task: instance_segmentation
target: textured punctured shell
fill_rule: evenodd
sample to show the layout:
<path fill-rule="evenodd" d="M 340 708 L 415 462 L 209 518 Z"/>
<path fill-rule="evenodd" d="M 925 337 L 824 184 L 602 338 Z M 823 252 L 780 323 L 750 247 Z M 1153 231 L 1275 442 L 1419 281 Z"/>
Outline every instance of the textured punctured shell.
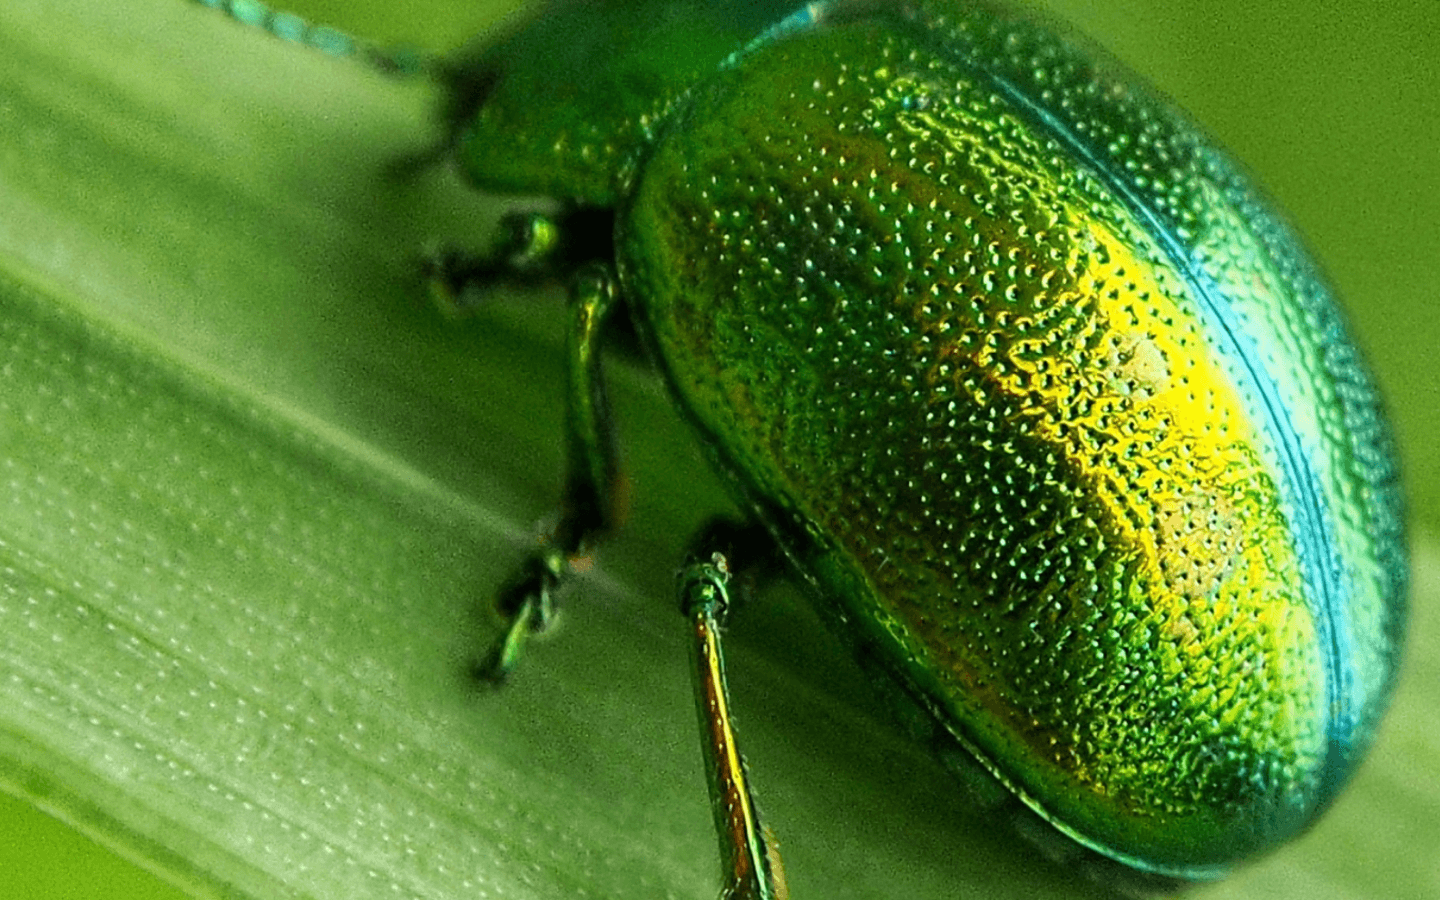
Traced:
<path fill-rule="evenodd" d="M 1142 871 L 1210 879 L 1298 833 L 1334 799 L 1365 754 L 1392 687 L 1405 619 L 1406 555 L 1393 449 L 1374 389 L 1327 287 L 1292 232 L 1235 165 L 1188 121 L 1106 56 L 1001 7 L 940 2 L 811 4 L 724 61 L 754 35 L 720 3 L 581 5 L 495 49 L 491 63 L 504 73 L 458 148 L 472 178 L 483 187 L 550 193 L 575 203 L 616 207 L 621 287 L 662 370 L 716 463 L 785 546 L 823 612 L 1023 802 L 1083 844 Z M 572 38 L 621 19 L 598 49 Z M 753 18 L 778 4 L 732 4 Z"/>
<path fill-rule="evenodd" d="M 801 563 L 822 602 L 831 602 L 962 743 L 1031 807 L 1081 842 L 1135 867 L 1183 877 L 1209 877 L 1294 835 L 1334 798 L 1369 745 L 1392 683 L 1403 616 L 1405 558 L 1392 452 L 1375 396 L 1330 295 L 1292 235 L 1229 161 L 1170 109 L 1041 28 L 953 4 L 928 3 L 912 14 L 866 15 L 762 42 L 696 89 L 648 159 L 620 229 L 622 270 L 674 390 L 728 471 Z"/>

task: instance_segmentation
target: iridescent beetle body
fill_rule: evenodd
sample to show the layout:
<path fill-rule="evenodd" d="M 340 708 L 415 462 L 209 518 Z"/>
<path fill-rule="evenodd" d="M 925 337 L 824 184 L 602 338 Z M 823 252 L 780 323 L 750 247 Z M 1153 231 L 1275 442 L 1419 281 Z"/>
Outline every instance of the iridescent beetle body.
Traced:
<path fill-rule="evenodd" d="M 1001 782 L 1068 835 L 1137 869 L 1203 879 L 1293 836 L 1331 802 L 1369 746 L 1392 683 L 1404 621 L 1406 562 L 1394 458 L 1376 397 L 1330 294 L 1295 237 L 1223 153 L 1116 65 L 1024 17 L 982 3 L 813 4 L 711 71 L 660 80 L 635 113 L 574 124 L 534 95 L 511 104 L 503 78 L 464 134 L 459 153 L 480 186 L 547 190 L 573 202 L 616 206 L 619 284 L 673 389 L 718 464 L 781 543 L 827 612 Z M 638 33 L 638 45 L 662 51 L 679 15 Z M 543 183 L 511 174 L 518 165 L 545 172 Z M 604 103 L 605 75 L 581 90 Z M 634 60 L 617 49 L 612 72 Z"/>
<path fill-rule="evenodd" d="M 581 3 L 558 7 L 484 54 L 465 74 L 476 108 L 457 107 L 457 155 L 479 188 L 550 195 L 576 208 L 614 209 L 614 285 L 712 459 L 785 552 L 829 620 L 955 743 L 1032 809 L 1082 845 L 1135 870 L 1181 880 L 1209 879 L 1299 833 L 1336 797 L 1370 746 L 1394 679 L 1404 629 L 1407 566 L 1397 469 L 1378 399 L 1329 291 L 1293 233 L 1235 165 L 1192 124 L 1105 55 L 1026 16 L 982 0 L 838 0 L 826 3 Z M 610 480 L 586 351 L 572 359 L 572 481 L 597 496 Z M 557 544 L 571 547 L 606 523 L 595 496 L 565 515 Z M 598 302 L 579 303 L 578 347 L 592 347 Z M 565 562 L 542 556 L 528 584 L 558 584 Z"/>

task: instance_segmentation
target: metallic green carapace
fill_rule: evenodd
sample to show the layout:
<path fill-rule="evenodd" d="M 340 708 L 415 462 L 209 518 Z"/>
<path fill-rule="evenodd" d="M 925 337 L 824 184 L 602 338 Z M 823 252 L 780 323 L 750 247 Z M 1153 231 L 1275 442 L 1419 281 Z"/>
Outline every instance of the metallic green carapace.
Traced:
<path fill-rule="evenodd" d="M 480 187 L 549 193 L 574 205 L 614 207 L 618 289 L 714 461 L 781 544 L 831 621 L 1023 802 L 1086 847 L 1137 869 L 1185 879 L 1211 878 L 1297 834 L 1335 798 L 1367 750 L 1393 684 L 1404 626 L 1407 563 L 1394 453 L 1373 387 L 1325 283 L 1289 228 L 1239 170 L 1196 127 L 1103 54 L 1009 9 L 957 0 L 815 3 L 784 17 L 785 4 L 591 4 L 560 12 L 494 50 L 487 64 L 499 77 L 461 137 L 460 156 Z"/>

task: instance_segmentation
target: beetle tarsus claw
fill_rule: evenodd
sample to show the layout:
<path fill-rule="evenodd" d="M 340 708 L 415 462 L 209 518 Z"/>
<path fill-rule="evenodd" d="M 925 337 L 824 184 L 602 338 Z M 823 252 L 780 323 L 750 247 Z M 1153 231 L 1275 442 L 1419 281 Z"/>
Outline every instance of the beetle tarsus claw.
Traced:
<path fill-rule="evenodd" d="M 568 569 L 568 562 L 564 554 L 552 549 L 547 549 L 529 558 L 516 580 L 502 592 L 496 602 L 496 607 L 507 623 L 504 632 L 495 642 L 475 669 L 477 679 L 497 685 L 502 685 L 518 664 L 528 636 L 546 631 L 556 619 L 554 595 Z"/>
<path fill-rule="evenodd" d="M 451 248 L 441 248 L 425 256 L 423 274 L 429 296 L 436 307 L 448 318 L 460 318 L 470 314 L 482 305 L 485 292 L 482 287 L 487 281 L 493 281 L 493 274 L 485 271 L 487 267 L 476 258 Z"/>

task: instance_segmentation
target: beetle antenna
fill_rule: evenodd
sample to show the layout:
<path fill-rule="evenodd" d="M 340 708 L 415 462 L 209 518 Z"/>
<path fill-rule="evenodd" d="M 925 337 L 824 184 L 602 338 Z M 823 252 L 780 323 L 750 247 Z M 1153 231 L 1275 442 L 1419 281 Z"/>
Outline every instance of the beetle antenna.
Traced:
<path fill-rule="evenodd" d="M 313 23 L 295 14 L 274 9 L 259 0 L 193 0 L 199 4 L 219 11 L 241 24 L 263 30 L 279 38 L 309 47 L 333 56 L 356 59 L 382 74 L 400 77 L 435 74 L 440 68 L 438 59 L 431 54 L 415 48 L 403 47 L 384 47 L 326 25 Z"/>

